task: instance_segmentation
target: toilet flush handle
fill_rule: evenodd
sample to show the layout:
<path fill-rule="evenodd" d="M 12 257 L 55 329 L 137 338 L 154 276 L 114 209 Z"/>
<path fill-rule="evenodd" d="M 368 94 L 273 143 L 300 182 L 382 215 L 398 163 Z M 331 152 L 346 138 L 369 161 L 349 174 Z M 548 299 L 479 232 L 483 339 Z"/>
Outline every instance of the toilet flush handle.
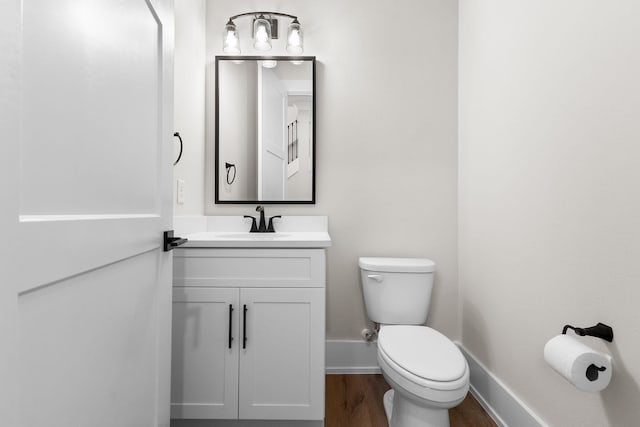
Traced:
<path fill-rule="evenodd" d="M 368 278 L 377 282 L 382 282 L 383 280 L 384 279 L 382 275 L 378 275 L 372 274 L 367 276 Z"/>

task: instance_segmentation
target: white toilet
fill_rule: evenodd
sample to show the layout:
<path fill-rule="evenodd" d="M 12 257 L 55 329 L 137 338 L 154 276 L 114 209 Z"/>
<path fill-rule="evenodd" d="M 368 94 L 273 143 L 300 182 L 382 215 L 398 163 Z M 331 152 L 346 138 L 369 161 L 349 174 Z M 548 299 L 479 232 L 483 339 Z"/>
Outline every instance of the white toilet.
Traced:
<path fill-rule="evenodd" d="M 448 409 L 460 404 L 469 390 L 469 368 L 466 360 L 456 345 L 444 335 L 434 329 L 421 325 L 426 321 L 431 294 L 435 265 L 431 260 L 411 258 L 383 258 L 363 257 L 359 259 L 365 304 L 368 316 L 373 321 L 380 324 L 378 339 L 378 359 L 383 375 L 392 388 L 384 395 L 384 406 L 390 427 L 449 427 Z"/>

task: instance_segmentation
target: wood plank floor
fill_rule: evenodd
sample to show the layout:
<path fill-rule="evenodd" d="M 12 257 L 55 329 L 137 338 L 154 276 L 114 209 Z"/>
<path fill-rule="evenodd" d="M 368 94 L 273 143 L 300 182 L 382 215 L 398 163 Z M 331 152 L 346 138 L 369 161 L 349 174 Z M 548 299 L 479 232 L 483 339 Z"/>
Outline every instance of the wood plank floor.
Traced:
<path fill-rule="evenodd" d="M 388 427 L 382 400 L 383 395 L 390 387 L 381 375 L 326 375 L 326 396 L 325 427 Z M 495 423 L 472 396 L 468 394 L 465 400 L 458 406 L 449 410 L 451 427 L 498 427 Z"/>

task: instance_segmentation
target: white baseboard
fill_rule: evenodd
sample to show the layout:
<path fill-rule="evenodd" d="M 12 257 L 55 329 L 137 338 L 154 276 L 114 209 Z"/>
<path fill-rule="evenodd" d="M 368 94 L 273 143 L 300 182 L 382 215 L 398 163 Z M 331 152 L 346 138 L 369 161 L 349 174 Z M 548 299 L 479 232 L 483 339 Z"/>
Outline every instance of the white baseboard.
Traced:
<path fill-rule="evenodd" d="M 375 374 L 381 372 L 377 361 L 377 346 L 375 342 L 368 343 L 361 340 L 326 340 L 326 374 Z"/>
<path fill-rule="evenodd" d="M 496 422 L 501 427 L 548 427 L 548 425 L 541 420 L 509 389 L 480 362 L 472 355 L 458 342 L 456 342 L 467 360 L 470 368 L 470 391 L 487 412 Z"/>

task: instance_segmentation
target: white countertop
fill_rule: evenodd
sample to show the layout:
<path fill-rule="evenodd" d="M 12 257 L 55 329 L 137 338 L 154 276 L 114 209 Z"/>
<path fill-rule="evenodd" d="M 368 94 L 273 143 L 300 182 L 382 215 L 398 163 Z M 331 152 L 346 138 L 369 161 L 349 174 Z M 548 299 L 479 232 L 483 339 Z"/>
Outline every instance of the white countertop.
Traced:
<path fill-rule="evenodd" d="M 187 238 L 188 242 L 181 246 L 184 248 L 193 247 L 202 248 L 206 247 L 219 248 L 223 247 L 232 248 L 325 248 L 331 246 L 331 240 L 328 232 L 286 232 L 264 233 L 234 232 L 200 232 L 182 236 Z"/>
<path fill-rule="evenodd" d="M 284 216 L 283 218 L 274 220 L 275 233 L 249 233 L 251 221 L 240 216 L 195 216 L 191 217 L 174 217 L 174 235 L 187 238 L 188 242 L 181 246 L 181 248 L 326 248 L 331 246 L 331 239 L 328 232 L 328 221 L 326 216 Z"/>

